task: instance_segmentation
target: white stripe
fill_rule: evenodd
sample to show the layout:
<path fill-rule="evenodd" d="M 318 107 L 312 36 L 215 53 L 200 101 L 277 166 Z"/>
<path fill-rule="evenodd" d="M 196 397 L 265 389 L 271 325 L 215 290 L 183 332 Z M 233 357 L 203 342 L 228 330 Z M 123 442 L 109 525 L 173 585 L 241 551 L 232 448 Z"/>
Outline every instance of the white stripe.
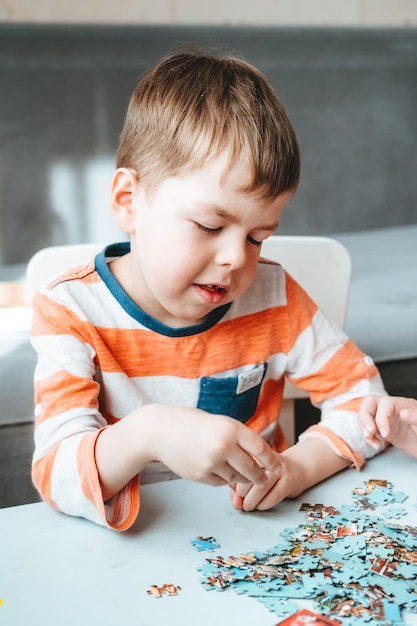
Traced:
<path fill-rule="evenodd" d="M 271 355 L 268 361 L 268 365 L 266 375 L 264 381 L 271 379 L 277 380 L 284 376 L 287 366 L 288 360 L 288 356 L 283 353 L 277 353 L 272 355 Z"/>
<path fill-rule="evenodd" d="M 269 265 L 259 264 L 256 279 L 249 288 L 231 307 L 223 319 L 227 320 L 239 318 L 241 315 L 248 316 L 276 307 L 287 305 L 286 290 L 286 276 L 282 267 L 273 265 Z"/>
<path fill-rule="evenodd" d="M 193 407 L 197 406 L 200 389 L 200 378 L 190 379 L 171 376 L 148 376 L 128 378 L 123 373 L 113 372 L 101 372 L 102 383 L 101 390 L 104 395 L 105 408 L 115 417 L 122 418 L 137 408 L 146 404 L 153 403 L 169 404 L 175 406 L 184 406 Z M 240 374 L 244 374 L 255 369 L 258 364 L 249 364 L 236 369 L 223 371 L 216 374 L 216 378 L 225 378 L 231 376 L 238 378 Z"/>
<path fill-rule="evenodd" d="M 60 371 L 67 370 L 69 373 L 78 377 L 88 378 L 92 378 L 95 373 L 94 359 L 96 352 L 89 344 L 80 342 L 77 338 L 71 335 L 44 335 L 32 337 L 32 346 L 37 351 L 40 356 L 35 371 L 35 382 L 51 376 Z"/>
<path fill-rule="evenodd" d="M 104 524 L 94 506 L 85 496 L 82 492 L 77 463 L 77 452 L 78 446 L 85 433 L 80 433 L 62 442 L 55 459 L 54 465 L 52 469 L 51 480 L 51 494 L 52 498 L 61 511 L 69 515 L 80 516 L 84 517 L 102 525 Z"/>
<path fill-rule="evenodd" d="M 172 376 L 137 377 L 129 379 L 123 374 L 102 372 L 103 384 L 100 389 L 104 395 L 105 408 L 115 417 L 122 418 L 139 407 L 151 403 L 165 404 L 181 406 L 196 406 L 198 398 L 200 384 L 198 379 L 182 379 Z"/>
<path fill-rule="evenodd" d="M 99 412 L 95 412 L 87 408 L 77 408 L 65 412 L 40 422 L 35 429 L 35 443 L 36 447 L 34 461 L 44 456 L 59 443 L 65 439 L 80 435 L 86 432 L 92 432 L 108 425 Z"/>
<path fill-rule="evenodd" d="M 347 340 L 347 336 L 321 312 L 320 308 L 314 315 L 311 324 L 298 337 L 289 354 L 289 362 L 288 375 L 292 376 L 293 373 L 297 372 L 297 378 L 302 378 L 310 376 L 319 370 L 340 350 Z M 292 380 L 296 383 L 296 377 Z"/>
<path fill-rule="evenodd" d="M 45 294 L 59 304 L 66 306 L 70 309 L 84 322 L 89 322 L 95 326 L 112 329 L 116 328 L 131 329 L 136 329 L 140 326 L 138 322 L 127 313 L 115 298 L 111 295 L 107 286 L 101 281 L 90 283 L 85 283 L 80 280 L 66 281 L 55 286 L 52 291 Z"/>
<path fill-rule="evenodd" d="M 368 394 L 376 394 L 381 395 L 381 379 L 378 375 L 369 380 L 363 379 L 347 393 L 328 400 L 322 403 L 322 412 L 320 424 L 336 434 L 347 443 L 354 452 L 363 454 L 364 458 L 370 458 L 375 455 L 377 451 L 371 446 L 366 443 L 362 430 L 359 425 L 358 416 L 356 412 L 340 410 L 334 407 L 338 405 L 353 399 L 360 398 Z M 314 432 L 310 433 L 307 431 L 307 436 L 315 436 Z M 302 434 L 300 441 L 305 437 Z"/>
<path fill-rule="evenodd" d="M 103 328 L 113 328 L 135 329 L 139 327 L 145 331 L 150 329 L 143 327 L 125 311 L 115 298 L 111 297 L 107 286 L 101 281 L 90 283 L 84 283 L 79 279 L 58 283 L 51 291 L 43 290 L 44 295 L 74 311 L 81 321 L 86 321 Z M 257 272 L 257 277 L 248 290 L 238 301 L 234 303 L 223 319 L 228 320 L 238 318 L 243 312 L 245 316 L 261 312 L 270 307 L 283 306 L 287 303 L 286 294 L 286 282 L 285 273 L 282 267 L 273 265 L 259 264 Z"/>
<path fill-rule="evenodd" d="M 362 454 L 365 459 L 373 457 L 378 451 L 371 446 L 367 444 L 364 438 L 363 433 L 359 426 L 357 413 L 346 411 L 335 411 L 328 414 L 326 419 L 323 419 L 320 423 L 321 426 L 325 427 L 332 432 L 338 435 L 351 449 L 356 454 Z M 316 437 L 323 438 L 323 434 L 308 430 L 299 436 L 299 442 L 311 437 Z M 333 442 L 326 439 L 331 448 L 340 456 L 340 451 L 335 449 Z"/>

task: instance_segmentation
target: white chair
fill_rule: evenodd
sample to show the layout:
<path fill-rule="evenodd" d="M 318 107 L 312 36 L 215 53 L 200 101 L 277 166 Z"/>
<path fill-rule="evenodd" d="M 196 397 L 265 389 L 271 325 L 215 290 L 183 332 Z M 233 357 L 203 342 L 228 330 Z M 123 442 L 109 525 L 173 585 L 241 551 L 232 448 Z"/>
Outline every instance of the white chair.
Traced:
<path fill-rule="evenodd" d="M 263 243 L 261 253 L 263 257 L 279 262 L 304 289 L 320 307 L 328 317 L 342 328 L 344 327 L 349 292 L 351 273 L 351 258 L 346 248 L 339 242 L 329 237 L 311 236 L 272 236 Z M 288 443 L 292 444 L 295 440 L 295 399 L 308 398 L 308 394 L 297 388 L 287 381 L 284 390 L 284 397 L 280 417 L 280 423 Z"/>
<path fill-rule="evenodd" d="M 297 280 L 332 321 L 336 322 L 342 329 L 344 325 L 351 275 L 351 258 L 346 248 L 339 242 L 328 237 L 304 236 L 272 236 L 263 243 L 262 256 L 278 262 Z M 31 258 L 27 267 L 27 281 L 32 292 L 49 278 L 73 265 L 90 258 L 103 248 L 101 243 L 53 246 L 42 249 Z M 287 382 L 285 388 L 283 405 L 280 417 L 280 423 L 289 444 L 294 443 L 295 435 L 294 402 L 296 398 L 304 398 L 309 396 Z"/>

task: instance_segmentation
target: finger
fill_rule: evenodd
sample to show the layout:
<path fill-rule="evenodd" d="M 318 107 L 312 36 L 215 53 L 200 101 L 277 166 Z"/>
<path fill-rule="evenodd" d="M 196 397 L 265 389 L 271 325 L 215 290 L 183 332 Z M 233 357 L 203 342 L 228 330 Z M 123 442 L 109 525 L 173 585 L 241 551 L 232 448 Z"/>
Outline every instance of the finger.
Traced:
<path fill-rule="evenodd" d="M 251 483 L 237 483 L 235 486 L 234 490 L 237 495 L 242 498 L 245 498 L 247 494 L 253 486 L 253 484 Z"/>
<path fill-rule="evenodd" d="M 417 424 L 417 400 L 413 398 L 399 398 L 401 397 L 395 399 L 397 410 L 401 418 L 408 423 L 413 424 Z"/>
<path fill-rule="evenodd" d="M 377 432 L 377 425 L 374 419 L 369 416 L 365 416 L 367 417 L 362 417 L 360 420 L 360 426 L 365 437 L 365 439 L 372 439 L 375 435 Z"/>
<path fill-rule="evenodd" d="M 368 396 L 364 398 L 364 399 L 360 407 L 359 412 L 359 423 L 364 433 L 365 437 L 371 437 L 376 433 L 375 417 L 377 409 L 377 400 L 376 396 Z"/>
<path fill-rule="evenodd" d="M 373 418 L 375 416 L 378 404 L 378 396 L 372 395 L 367 395 L 363 400 L 360 407 L 359 411 L 359 415 L 362 417 L 369 417 Z"/>
<path fill-rule="evenodd" d="M 243 510 L 246 511 L 262 510 L 266 510 L 275 504 L 271 492 L 272 492 L 271 483 L 269 483 L 263 487 L 256 485 L 252 485 L 243 498 Z"/>
<path fill-rule="evenodd" d="M 243 510 L 243 498 L 237 494 L 234 488 L 230 488 L 230 494 L 232 505 L 235 510 Z"/>
<path fill-rule="evenodd" d="M 386 438 L 389 437 L 391 430 L 391 421 L 395 416 L 399 414 L 399 408 L 397 405 L 396 399 L 387 396 L 380 399 L 377 410 L 375 420 L 378 430 L 382 437 Z"/>
<path fill-rule="evenodd" d="M 239 438 L 240 449 L 246 453 L 244 464 L 247 463 L 247 470 L 240 472 L 255 483 L 264 481 L 266 477 L 265 470 L 278 474 L 281 472 L 281 463 L 279 454 L 275 452 L 261 436 L 255 433 L 246 427 L 242 432 Z"/>
<path fill-rule="evenodd" d="M 246 460 L 246 453 L 243 452 L 239 453 L 233 455 L 233 461 L 229 460 L 231 462 L 224 462 L 216 468 L 214 475 L 215 477 L 216 475 L 223 485 L 227 484 L 230 487 L 235 488 L 237 484 L 248 485 L 254 482 L 247 477 L 248 472 L 245 468 L 250 465 Z M 257 467 L 258 471 L 265 475 L 264 469 Z M 257 464 L 253 459 L 249 459 L 253 463 Z M 243 473 L 241 472 L 243 467 Z"/>
<path fill-rule="evenodd" d="M 255 507 L 256 510 L 260 511 L 264 511 L 269 510 L 278 504 L 283 498 L 278 494 L 278 490 L 275 484 L 273 488 L 272 488 L 260 499 Z M 243 505 L 245 508 L 245 500 Z"/>
<path fill-rule="evenodd" d="M 253 483 L 248 478 L 234 467 L 227 462 L 219 473 L 228 485 L 231 486 L 238 484 L 246 484 Z"/>
<path fill-rule="evenodd" d="M 264 468 L 260 466 L 256 459 L 238 445 L 237 445 L 228 453 L 226 462 L 222 464 L 221 469 L 216 470 L 217 473 L 227 480 L 228 484 L 239 483 L 261 483 L 266 480 L 266 473 Z"/>
<path fill-rule="evenodd" d="M 400 410 L 400 418 L 405 422 L 408 424 L 413 425 L 417 425 L 417 404 L 415 409 L 411 408 L 405 408 Z"/>
<path fill-rule="evenodd" d="M 387 416 L 388 405 L 386 401 L 388 397 L 372 396 L 367 396 L 363 401 L 359 411 L 359 423 L 364 435 L 366 442 L 376 450 L 380 450 L 384 443 L 381 438 L 386 438 L 390 431 L 390 425 Z"/>

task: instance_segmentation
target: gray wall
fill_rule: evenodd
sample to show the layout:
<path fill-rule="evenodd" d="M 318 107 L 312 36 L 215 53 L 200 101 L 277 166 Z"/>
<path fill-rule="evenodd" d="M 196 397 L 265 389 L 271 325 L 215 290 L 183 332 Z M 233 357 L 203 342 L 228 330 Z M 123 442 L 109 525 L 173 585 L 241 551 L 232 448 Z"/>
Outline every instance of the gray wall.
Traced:
<path fill-rule="evenodd" d="M 265 72 L 279 94 L 296 128 L 302 152 L 302 178 L 298 194 L 282 218 L 281 233 L 322 234 L 417 222 L 417 117 L 417 31 L 412 29 L 268 28 L 244 27 L 84 26 L 33 26 L 12 24 L 0 26 L 0 264 L 4 269 L 26 261 L 39 248 L 51 244 L 120 238 L 121 234 L 113 226 L 108 205 L 108 188 L 119 134 L 129 96 L 143 70 L 180 42 L 209 41 L 239 52 Z"/>

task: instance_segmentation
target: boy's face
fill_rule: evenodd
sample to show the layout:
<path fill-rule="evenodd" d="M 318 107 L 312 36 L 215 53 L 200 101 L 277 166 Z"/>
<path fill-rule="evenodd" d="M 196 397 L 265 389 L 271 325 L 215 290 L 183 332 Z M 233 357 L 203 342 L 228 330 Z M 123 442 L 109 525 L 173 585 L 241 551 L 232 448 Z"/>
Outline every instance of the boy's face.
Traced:
<path fill-rule="evenodd" d="M 131 254 L 119 260 L 119 267 L 114 266 L 114 273 L 130 296 L 143 310 L 167 326 L 182 327 L 201 323 L 215 308 L 235 300 L 247 290 L 255 277 L 262 241 L 275 232 L 282 210 L 293 194 L 285 193 L 270 204 L 261 200 L 255 194 L 241 191 L 248 179 L 247 169 L 240 161 L 225 170 L 227 159 L 219 158 L 201 169 L 188 175 L 166 179 L 148 195 L 141 183 L 136 181 L 131 196 Z"/>

